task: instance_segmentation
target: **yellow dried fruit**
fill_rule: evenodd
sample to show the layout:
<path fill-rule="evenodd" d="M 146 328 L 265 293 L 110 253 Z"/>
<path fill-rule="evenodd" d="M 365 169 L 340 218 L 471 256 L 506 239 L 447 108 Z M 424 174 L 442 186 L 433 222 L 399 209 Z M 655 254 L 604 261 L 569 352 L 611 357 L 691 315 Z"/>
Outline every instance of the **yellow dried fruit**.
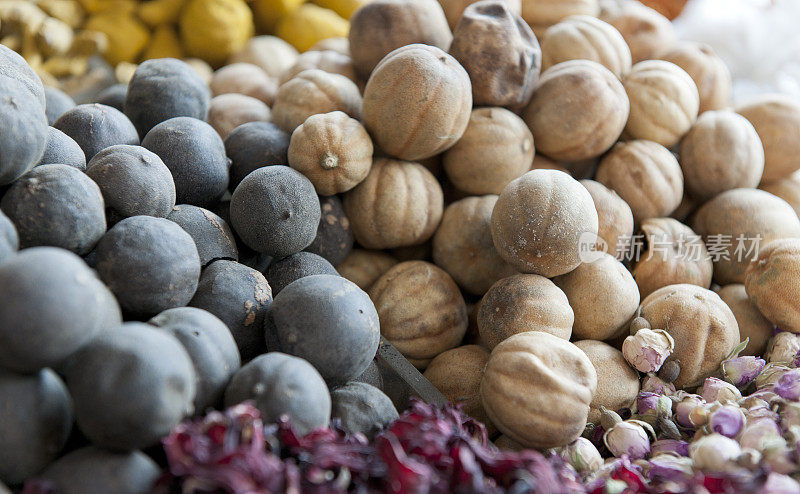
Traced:
<path fill-rule="evenodd" d="M 87 57 L 97 53 L 105 53 L 109 45 L 109 39 L 106 34 L 96 31 L 85 30 L 78 33 L 74 36 L 73 41 L 68 54 L 74 56 L 82 56 Z"/>
<path fill-rule="evenodd" d="M 183 58 L 184 54 L 182 45 L 178 36 L 174 29 L 171 25 L 163 25 L 156 28 L 153 33 L 149 44 L 143 55 L 143 59 L 166 58 Z"/>
<path fill-rule="evenodd" d="M 186 2 L 186 0 L 152 0 L 140 3 L 137 14 L 142 21 L 151 26 L 157 26 L 165 24 L 171 24 L 177 22 L 181 10 Z"/>
<path fill-rule="evenodd" d="M 338 15 L 333 11 L 311 4 L 304 4 L 297 8 L 281 19 L 276 29 L 276 33 L 300 51 L 305 51 L 321 40 L 332 37 L 347 36 L 349 29 L 349 22 Z"/>
<path fill-rule="evenodd" d="M 84 19 L 84 11 L 80 4 L 72 0 L 38 0 L 37 6 L 48 15 L 65 23 L 73 28 L 78 28 L 82 23 Z"/>
<path fill-rule="evenodd" d="M 348 20 L 357 9 L 368 2 L 370 0 L 314 0 L 314 3 L 324 8 L 330 9 L 336 13 L 341 17 Z"/>
<path fill-rule="evenodd" d="M 113 65 L 123 62 L 131 62 L 136 61 L 139 55 L 148 43 L 149 37 L 149 32 L 145 25 L 135 18 L 122 11 L 113 9 L 93 15 L 85 25 L 85 29 L 99 32 L 105 34 L 108 39 L 108 47 L 104 54 L 107 61 Z"/>
<path fill-rule="evenodd" d="M 252 6 L 257 27 L 261 31 L 266 31 L 270 32 L 274 31 L 279 21 L 289 13 L 293 11 L 303 4 L 305 0 L 254 0 Z"/>
<path fill-rule="evenodd" d="M 254 32 L 253 15 L 244 0 L 190 0 L 181 13 L 179 23 L 181 36 L 186 52 L 191 56 L 201 58 L 213 65 L 221 65 L 234 53 L 242 49 Z"/>

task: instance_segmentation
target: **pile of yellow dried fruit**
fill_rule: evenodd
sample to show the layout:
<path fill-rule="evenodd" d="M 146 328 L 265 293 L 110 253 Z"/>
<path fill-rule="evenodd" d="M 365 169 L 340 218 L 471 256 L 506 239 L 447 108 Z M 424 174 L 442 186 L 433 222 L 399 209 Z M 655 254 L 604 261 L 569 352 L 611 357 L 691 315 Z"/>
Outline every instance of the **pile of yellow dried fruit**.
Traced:
<path fill-rule="evenodd" d="M 133 72 L 135 63 L 152 58 L 197 58 L 215 67 L 224 64 L 228 57 L 242 49 L 254 33 L 276 33 L 300 51 L 305 51 L 323 39 L 346 36 L 349 28 L 348 18 L 365 0 L 320 0 L 310 3 L 299 0 L 0 0 L 0 42 L 23 55 L 47 84 L 56 85 L 59 78 L 82 75 L 87 71 L 89 56 L 101 53 L 112 66 L 120 65 L 119 78 L 125 82 Z"/>

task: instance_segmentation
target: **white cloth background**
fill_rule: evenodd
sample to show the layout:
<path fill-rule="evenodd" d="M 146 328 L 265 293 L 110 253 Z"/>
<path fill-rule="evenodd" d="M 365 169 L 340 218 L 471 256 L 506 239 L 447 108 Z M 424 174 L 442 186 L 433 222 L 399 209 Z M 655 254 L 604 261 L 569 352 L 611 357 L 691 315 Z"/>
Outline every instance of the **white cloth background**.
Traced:
<path fill-rule="evenodd" d="M 766 92 L 778 92 L 788 94 L 800 100 L 800 0 L 690 0 L 681 16 L 675 20 L 675 26 L 681 39 L 700 41 L 710 45 L 729 67 L 734 80 L 733 95 L 734 104 L 741 102 L 752 96 Z"/>

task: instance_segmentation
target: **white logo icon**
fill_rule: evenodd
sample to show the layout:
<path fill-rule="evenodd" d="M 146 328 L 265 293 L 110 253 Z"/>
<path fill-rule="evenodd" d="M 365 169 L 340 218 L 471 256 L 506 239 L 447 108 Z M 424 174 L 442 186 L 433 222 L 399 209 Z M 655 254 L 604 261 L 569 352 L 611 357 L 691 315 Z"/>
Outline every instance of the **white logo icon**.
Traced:
<path fill-rule="evenodd" d="M 578 239 L 578 256 L 582 263 L 592 263 L 600 259 L 607 250 L 607 243 L 595 233 L 591 232 L 583 232 Z"/>

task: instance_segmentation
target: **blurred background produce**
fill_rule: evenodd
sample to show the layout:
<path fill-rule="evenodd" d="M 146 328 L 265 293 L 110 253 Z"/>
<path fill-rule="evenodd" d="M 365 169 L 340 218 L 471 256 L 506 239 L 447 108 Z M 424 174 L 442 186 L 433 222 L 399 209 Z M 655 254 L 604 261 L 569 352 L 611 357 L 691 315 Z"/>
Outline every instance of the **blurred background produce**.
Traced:
<path fill-rule="evenodd" d="M 0 0 L 0 42 L 21 54 L 40 76 L 46 85 L 60 87 L 80 101 L 87 88 L 107 86 L 113 81 L 127 83 L 134 71 L 136 64 L 148 59 L 169 57 L 189 60 L 202 71 L 209 73 L 227 62 L 232 56 L 250 51 L 256 46 L 283 44 L 281 50 L 291 58 L 328 38 L 346 37 L 349 29 L 348 17 L 367 0 L 320 0 L 315 3 L 293 0 Z M 280 36 L 285 42 L 271 37 L 251 40 L 255 34 Z"/>

